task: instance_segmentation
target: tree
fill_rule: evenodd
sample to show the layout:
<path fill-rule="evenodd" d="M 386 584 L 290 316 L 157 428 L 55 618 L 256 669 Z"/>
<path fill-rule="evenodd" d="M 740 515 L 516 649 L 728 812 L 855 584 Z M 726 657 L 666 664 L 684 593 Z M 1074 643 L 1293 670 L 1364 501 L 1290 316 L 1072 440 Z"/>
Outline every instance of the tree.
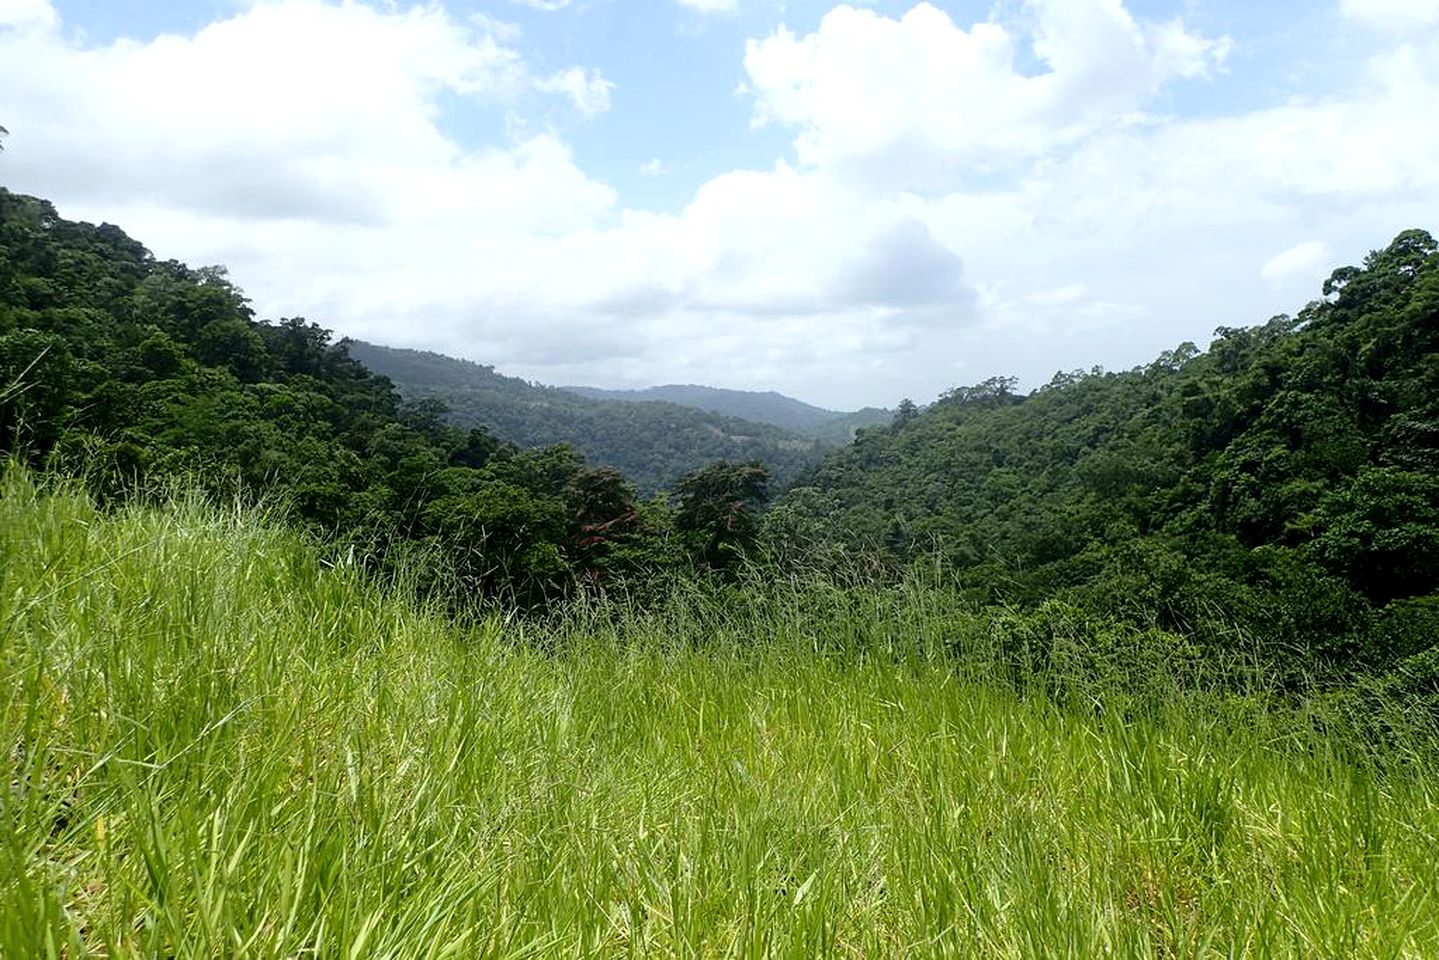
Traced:
<path fill-rule="evenodd" d="M 609 529 L 634 519 L 636 510 L 635 491 L 618 470 L 610 467 L 584 469 L 575 475 L 565 487 L 565 499 L 576 530 L 582 533 Z"/>
<path fill-rule="evenodd" d="M 623 561 L 623 548 L 641 532 L 642 525 L 633 488 L 619 471 L 608 466 L 581 470 L 565 485 L 564 496 L 570 520 L 570 547 L 578 573 L 597 581 L 613 566 L 617 553 Z"/>
<path fill-rule="evenodd" d="M 451 464 L 473 468 L 482 468 L 503 451 L 511 455 L 516 452 L 502 440 L 496 437 L 483 427 L 474 427 L 469 430 L 461 444 L 451 452 Z"/>
<path fill-rule="evenodd" d="M 1345 576 L 1376 603 L 1425 594 L 1439 588 L 1439 569 L 1433 559 L 1439 555 L 1439 476 L 1387 468 L 1364 468 L 1351 484 L 1325 498 L 1317 512 L 1321 532 L 1314 546 L 1324 565 Z"/>
<path fill-rule="evenodd" d="M 900 428 L 916 419 L 920 412 L 916 404 L 909 398 L 900 400 L 893 422 L 894 428 Z"/>
<path fill-rule="evenodd" d="M 686 539 L 697 561 L 716 570 L 731 570 L 756 543 L 759 531 L 759 511 L 768 500 L 769 471 L 760 461 L 733 464 L 726 461 L 719 461 L 682 478 L 677 488 L 679 504 L 676 516 L 676 527 Z"/>

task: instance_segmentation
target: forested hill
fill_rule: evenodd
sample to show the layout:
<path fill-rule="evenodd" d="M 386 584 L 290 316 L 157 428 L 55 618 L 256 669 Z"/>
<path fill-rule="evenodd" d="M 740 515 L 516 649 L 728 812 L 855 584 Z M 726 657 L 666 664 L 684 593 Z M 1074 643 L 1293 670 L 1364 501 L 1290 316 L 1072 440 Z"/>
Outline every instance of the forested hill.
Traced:
<path fill-rule="evenodd" d="M 1221 328 L 1206 353 L 1187 343 L 1132 371 L 1066 373 L 1025 397 L 1003 378 L 951 391 L 923 412 L 910 405 L 814 466 L 820 444 L 777 429 L 665 403 L 588 400 L 437 355 L 331 342 L 329 332 L 300 318 L 260 321 L 221 270 L 159 261 L 116 226 L 67 222 L 46 202 L 0 190 L 0 455 L 85 479 L 102 497 L 120 496 L 148 478 L 269 494 L 312 532 L 381 566 L 423 552 L 456 596 L 508 597 L 531 607 L 581 584 L 660 582 L 672 575 L 761 564 L 767 577 L 792 564 L 890 576 L 914 558 L 946 560 L 940 570 L 974 600 L 1037 616 L 1033 649 L 1054 649 L 1089 619 L 1161 628 L 1186 641 L 1260 653 L 1297 669 L 1385 670 L 1413 655 L 1429 656 L 1428 681 L 1439 685 L 1439 249 L 1428 234 L 1414 230 L 1327 281 L 1320 301 L 1251 329 Z M 640 501 L 617 472 L 589 467 L 560 440 L 678 495 L 676 506 Z M 800 480 L 759 520 L 769 477 L 758 463 L 706 463 L 755 457 Z M 399 380 L 409 401 L 359 360 Z"/>
<path fill-rule="evenodd" d="M 716 388 L 707 386 L 672 384 L 633 390 L 615 390 L 570 385 L 562 389 L 589 398 L 635 402 L 663 401 L 751 421 L 769 424 L 805 436 L 841 443 L 849 442 L 857 429 L 887 423 L 893 418 L 893 411 L 873 407 L 851 412 L 835 411 L 815 406 L 774 391 L 760 392 Z"/>
<path fill-rule="evenodd" d="M 587 467 L 572 448 L 557 446 L 523 450 L 481 429 L 464 430 L 445 424 L 434 404 L 404 404 L 390 381 L 369 371 L 324 329 L 299 317 L 260 321 L 222 270 L 159 260 L 117 226 L 66 221 L 49 202 L 0 189 L 0 460 L 81 479 L 104 500 L 121 499 L 134 491 L 176 485 L 228 496 L 260 495 L 308 534 L 379 571 L 403 569 L 455 603 L 487 598 L 538 607 L 576 587 L 632 577 L 639 581 L 689 567 L 689 557 L 717 557 L 738 537 L 752 539 L 750 526 L 730 523 L 716 532 L 702 495 L 717 478 L 734 480 L 720 520 L 751 519 L 750 503 L 764 500 L 767 477 L 758 465 L 719 465 L 679 491 L 679 507 L 637 502 L 633 488 L 614 470 Z"/>
<path fill-rule="evenodd" d="M 372 370 L 390 379 L 411 400 L 438 399 L 447 407 L 449 421 L 463 428 L 482 427 L 525 448 L 565 443 L 580 451 L 592 463 L 612 466 L 622 471 L 643 493 L 672 488 L 681 476 L 717 460 L 761 460 L 780 486 L 818 461 L 825 447 L 814 439 L 768 424 L 726 416 L 678 403 L 652 401 L 640 403 L 583 397 L 564 389 L 539 385 L 497 373 L 492 367 L 431 352 L 385 347 L 359 341 L 348 341 L 349 353 Z"/>
<path fill-rule="evenodd" d="M 898 417 L 892 426 L 866 431 L 852 447 L 831 454 L 777 509 L 794 538 L 813 543 L 824 537 L 879 548 L 900 559 L 940 551 L 978 592 L 1017 600 L 1081 599 L 1088 608 L 1144 610 L 1177 626 L 1261 623 L 1270 636 L 1292 636 L 1298 643 L 1346 632 L 1351 643 L 1386 643 L 1370 612 L 1392 603 L 1386 617 L 1429 617 L 1418 637 L 1439 627 L 1439 253 L 1427 232 L 1409 231 L 1356 267 L 1335 270 L 1318 301 L 1252 329 L 1220 328 L 1206 353 L 1187 343 L 1127 373 L 1066 373 L 1025 397 L 1005 378 L 951 391 L 926 410 Z"/>

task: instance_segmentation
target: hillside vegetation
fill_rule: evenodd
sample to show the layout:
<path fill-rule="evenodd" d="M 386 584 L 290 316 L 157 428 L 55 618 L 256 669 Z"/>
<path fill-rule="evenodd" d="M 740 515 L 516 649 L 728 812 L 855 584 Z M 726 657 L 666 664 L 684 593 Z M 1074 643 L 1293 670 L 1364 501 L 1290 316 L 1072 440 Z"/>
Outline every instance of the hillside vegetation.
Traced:
<path fill-rule="evenodd" d="M 772 473 L 759 459 L 717 460 L 662 481 L 672 493 L 643 499 L 623 474 L 562 445 L 528 448 L 483 426 L 455 427 L 465 397 L 515 411 L 517 430 L 564 419 L 587 436 L 642 439 L 651 480 L 704 453 L 696 423 L 728 454 L 791 450 L 797 470 L 815 442 L 673 404 L 586 400 L 437 356 L 387 351 L 400 378 L 436 372 L 457 409 L 376 374 L 321 327 L 299 318 L 259 320 L 221 270 L 159 261 L 115 226 L 67 222 L 44 200 L 0 193 L 0 957 L 941 956 L 1434 957 L 1439 946 L 1439 396 L 1439 247 L 1418 230 L 1333 275 L 1316 303 L 1252 329 L 1222 329 L 1207 353 L 1187 344 L 1134 371 L 1071 373 L 1026 396 L 1003 378 L 951 391 L 925 411 L 907 403 L 770 501 Z"/>
<path fill-rule="evenodd" d="M 851 553 L 880 552 L 898 563 L 941 557 L 977 598 L 1030 605 L 1063 601 L 1099 615 L 1174 629 L 1215 644 L 1267 643 L 1278 659 L 1301 671 L 1371 669 L 1423 652 L 1439 640 L 1439 299 L 1439 254 L 1429 234 L 1410 230 L 1357 267 L 1336 270 L 1319 301 L 1253 329 L 1221 329 L 1206 353 L 1187 343 L 1138 370 L 1063 374 L 1026 397 L 1004 378 L 952 391 L 926 410 L 902 414 L 891 427 L 871 429 L 804 478 L 770 515 L 795 554 L 824 560 L 845 544 Z"/>
<path fill-rule="evenodd" d="M 889 423 L 895 411 L 873 408 L 850 412 L 834 411 L 814 406 L 774 391 L 758 392 L 716 388 L 707 386 L 672 384 L 641 389 L 627 390 L 569 386 L 562 389 L 593 399 L 606 399 L 636 402 L 661 401 L 678 404 L 751 421 L 770 424 L 801 435 L 837 443 L 848 443 L 859 428 Z"/>
<path fill-rule="evenodd" d="M 396 375 L 441 384 L 454 397 L 509 393 L 530 398 L 508 410 L 577 409 L 596 431 L 684 458 L 699 455 L 684 424 L 706 423 L 719 449 L 755 449 L 725 433 L 731 421 L 671 404 L 588 401 L 451 358 L 332 342 L 327 331 L 302 319 L 258 320 L 222 270 L 158 261 L 116 227 L 66 222 L 44 201 L 0 191 L 0 446 L 33 467 L 82 477 L 107 501 L 179 476 L 218 495 L 267 498 L 335 555 L 352 556 L 383 577 L 423 556 L 428 590 L 458 610 L 485 603 L 536 611 L 581 591 L 659 598 L 675 580 L 733 577 L 748 564 L 887 582 L 916 562 L 937 567 L 977 603 L 1176 633 L 1214 656 L 1257 650 L 1287 686 L 1349 683 L 1427 662 L 1439 630 L 1439 254 L 1430 235 L 1410 230 L 1360 266 L 1336 270 L 1319 301 L 1255 329 L 1222 329 L 1207 353 L 1187 344 L 1134 371 L 1070 373 L 1025 397 L 1003 378 L 952 391 L 924 412 L 909 404 L 815 466 L 763 515 L 774 477 L 762 462 L 715 462 L 672 480 L 673 496 L 643 500 L 621 472 L 587 464 L 570 445 L 526 449 L 481 427 L 455 428 L 435 397 L 407 401 L 350 353 L 387 357 Z M 772 433 L 753 442 L 790 450 L 776 427 L 742 427 Z"/>
<path fill-rule="evenodd" d="M 717 460 L 757 460 L 763 462 L 779 484 L 785 484 L 801 470 L 817 463 L 827 447 L 803 431 L 788 431 L 764 421 L 713 412 L 711 407 L 665 397 L 638 403 L 579 395 L 571 390 L 544 386 L 496 373 L 492 367 L 429 352 L 385 347 L 347 340 L 348 353 L 370 369 L 394 382 L 403 396 L 416 401 L 439 401 L 449 422 L 463 428 L 481 427 L 524 448 L 565 444 L 582 453 L 590 463 L 618 468 L 644 494 L 674 489 L 679 479 Z"/>
<path fill-rule="evenodd" d="M 492 618 L 459 626 L 394 591 L 378 592 L 355 565 L 321 562 L 308 544 L 257 515 L 188 498 L 103 512 L 70 488 L 52 489 L 11 468 L 0 485 L 0 733 L 7 779 L 0 829 L 0 955 L 90 957 L 952 956 L 1425 957 L 1439 952 L 1439 805 L 1433 735 L 1382 695 L 1283 703 L 1259 693 L 1216 695 L 1155 655 L 1157 635 L 1076 632 L 1037 667 L 1019 618 L 996 619 L 923 581 L 846 592 L 821 583 L 750 583 L 741 594 L 685 589 L 659 612 L 575 605 L 542 626 Z"/>
<path fill-rule="evenodd" d="M 117 227 L 65 221 L 48 202 L 0 190 L 0 450 L 38 468 L 84 477 L 96 494 L 110 500 L 181 477 L 216 494 L 266 498 L 282 506 L 287 517 L 345 555 L 359 556 L 371 571 L 388 572 L 409 555 L 425 555 L 430 587 L 458 606 L 493 600 L 533 609 L 582 586 L 596 588 L 626 577 L 649 582 L 689 568 L 692 551 L 711 559 L 754 538 L 744 517 L 767 493 L 768 475 L 759 467 L 742 495 L 721 489 L 708 513 L 676 482 L 676 511 L 663 499 L 644 503 L 622 474 L 585 463 L 578 451 L 562 445 L 525 449 L 482 428 L 462 430 L 444 422 L 444 407 L 432 401 L 405 404 L 391 382 L 365 368 L 326 330 L 301 318 L 258 320 L 223 270 L 159 261 Z M 685 445 L 683 430 L 667 431 L 668 416 L 692 423 L 705 415 L 676 406 L 648 422 L 657 434 Z M 603 428 L 623 435 L 635 406 L 614 404 L 622 415 Z M 721 467 L 717 475 L 738 477 L 746 470 Z"/>

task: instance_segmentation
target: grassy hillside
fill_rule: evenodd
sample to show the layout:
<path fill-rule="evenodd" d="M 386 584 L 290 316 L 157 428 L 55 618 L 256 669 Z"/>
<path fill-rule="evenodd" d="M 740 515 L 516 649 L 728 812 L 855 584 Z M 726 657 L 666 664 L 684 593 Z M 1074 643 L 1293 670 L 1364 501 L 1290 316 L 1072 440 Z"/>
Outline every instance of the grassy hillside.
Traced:
<path fill-rule="evenodd" d="M 765 423 L 802 435 L 838 443 L 849 442 L 858 428 L 890 423 L 894 411 L 873 408 L 844 412 L 817 407 L 774 391 L 760 392 L 723 389 L 706 386 L 672 384 L 633 390 L 619 390 L 569 386 L 562 389 L 592 399 L 605 399 L 635 402 L 662 401 L 756 422 Z"/>
<path fill-rule="evenodd" d="M 528 447 L 565 443 L 582 452 L 590 463 L 618 468 L 644 493 L 672 489 L 679 478 L 717 460 L 762 460 L 781 486 L 822 457 L 825 446 L 814 439 L 767 424 L 721 415 L 678 403 L 590 399 L 560 388 L 546 387 L 496 373 L 492 367 L 429 352 L 385 347 L 357 341 L 348 341 L 350 355 L 393 382 L 408 399 L 436 398 L 447 406 L 449 421 L 463 428 L 482 427 L 507 440 Z"/>
<path fill-rule="evenodd" d="M 982 614 L 917 581 L 887 590 L 775 584 L 724 596 L 691 591 L 652 615 L 578 608 L 544 626 L 494 620 L 463 629 L 371 587 L 348 565 L 321 565 L 305 544 L 248 514 L 187 501 L 101 514 L 81 495 L 45 491 L 13 469 L 0 485 L 0 784 L 0 957 L 947 956 L 1423 957 L 1439 954 L 1439 779 L 1431 733 L 1401 725 L 1352 730 L 1343 701 L 1206 695 L 1171 637 L 1155 633 L 1053 636 L 1041 670 L 1021 619 Z M 1369 715 L 1403 717 L 1377 693 Z"/>

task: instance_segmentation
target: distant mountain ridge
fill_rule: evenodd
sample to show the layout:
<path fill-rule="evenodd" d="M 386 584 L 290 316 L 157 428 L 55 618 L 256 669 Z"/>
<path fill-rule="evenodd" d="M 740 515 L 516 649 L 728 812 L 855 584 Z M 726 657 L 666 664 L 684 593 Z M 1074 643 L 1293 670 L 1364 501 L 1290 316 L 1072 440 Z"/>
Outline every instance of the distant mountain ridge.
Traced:
<path fill-rule="evenodd" d="M 669 384 L 641 389 L 609 389 L 581 386 L 567 386 L 562 389 L 590 399 L 629 402 L 668 402 L 723 415 L 771 425 L 811 438 L 838 443 L 848 442 L 859 428 L 890 423 L 894 411 L 870 407 L 850 412 L 836 411 L 812 405 L 775 391 L 746 391 L 691 384 Z"/>
<path fill-rule="evenodd" d="M 833 414 L 832 440 L 679 402 L 591 397 L 566 389 L 541 385 L 498 373 L 490 366 L 426 351 L 388 347 L 350 339 L 349 354 L 374 372 L 389 378 L 407 400 L 434 398 L 447 404 L 449 420 L 460 427 L 484 426 L 497 436 L 526 447 L 566 443 L 583 453 L 590 462 L 619 468 L 644 494 L 671 488 L 681 476 L 716 460 L 761 460 L 769 467 L 778 489 L 818 462 L 827 450 L 848 439 L 847 414 Z M 789 397 L 780 401 L 819 411 Z M 742 395 L 741 391 L 715 391 Z"/>

